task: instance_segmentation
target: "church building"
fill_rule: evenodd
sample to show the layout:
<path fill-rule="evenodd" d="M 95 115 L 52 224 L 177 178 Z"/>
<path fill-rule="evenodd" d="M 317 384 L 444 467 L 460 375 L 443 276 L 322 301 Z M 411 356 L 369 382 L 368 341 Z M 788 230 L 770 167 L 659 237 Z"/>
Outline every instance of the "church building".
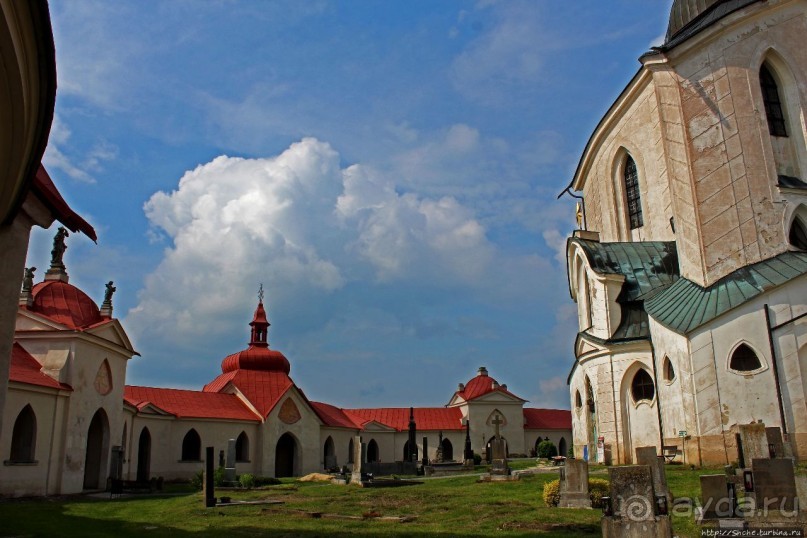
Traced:
<path fill-rule="evenodd" d="M 579 330 L 574 346 L 575 360 L 569 375 L 575 454 L 591 460 L 631 464 L 637 446 L 654 446 L 692 464 L 728 464 L 738 460 L 737 432 L 740 425 L 760 422 L 777 429 L 784 439 L 784 453 L 807 461 L 807 134 L 804 121 L 807 98 L 807 2 L 800 0 L 674 0 L 664 43 L 640 57 L 641 67 L 599 123 L 586 146 L 567 192 L 579 199 L 578 229 L 567 241 L 568 280 L 572 299 L 577 303 Z"/>
<path fill-rule="evenodd" d="M 52 495 L 103 489 L 110 475 L 141 482 L 160 476 L 166 479 L 188 479 L 200 471 L 205 447 L 214 447 L 215 455 L 227 450 L 230 439 L 235 441 L 236 472 L 273 477 L 297 476 L 352 465 L 354 438 L 361 435 L 368 462 L 402 462 L 409 453 L 408 436 L 410 411 L 417 427 L 417 460 L 423 460 L 423 437 L 427 438 L 428 459 L 434 459 L 439 445 L 444 461 L 461 460 L 468 430 L 474 452 L 483 455 L 497 429 L 506 442 L 509 455 L 530 455 L 541 441 L 550 439 L 563 455 L 572 441 L 570 411 L 523 407 L 526 401 L 509 391 L 482 367 L 440 407 L 345 409 L 309 399 L 290 377 L 291 364 L 284 354 L 269 347 L 269 322 L 261 294 L 250 327 L 248 348 L 222 358 L 221 372 L 199 391 L 125 385 L 128 362 L 138 356 L 121 324 L 113 315 L 113 283 L 109 281 L 100 309 L 87 293 L 70 284 L 64 260 L 66 231 L 60 228 L 54 241 L 52 265 L 40 282 L 34 283 L 34 270 L 27 269 L 19 301 L 4 421 L 9 426 L 0 433 L 0 452 L 3 456 L 0 496 Z"/>

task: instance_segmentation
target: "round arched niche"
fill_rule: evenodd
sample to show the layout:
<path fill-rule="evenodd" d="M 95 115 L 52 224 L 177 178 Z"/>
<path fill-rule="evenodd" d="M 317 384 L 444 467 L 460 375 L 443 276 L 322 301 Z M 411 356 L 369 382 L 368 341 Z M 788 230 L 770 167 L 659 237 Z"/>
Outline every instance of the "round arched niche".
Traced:
<path fill-rule="evenodd" d="M 293 424 L 302 419 L 301 414 L 295 402 L 289 397 L 282 404 L 277 417 L 285 424 Z"/>

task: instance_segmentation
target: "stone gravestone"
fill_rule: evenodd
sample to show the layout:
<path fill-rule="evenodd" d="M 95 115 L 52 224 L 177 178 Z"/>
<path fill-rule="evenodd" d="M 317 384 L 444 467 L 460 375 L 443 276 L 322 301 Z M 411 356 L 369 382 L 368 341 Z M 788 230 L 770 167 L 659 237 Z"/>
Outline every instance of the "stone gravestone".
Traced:
<path fill-rule="evenodd" d="M 235 439 L 229 439 L 227 446 L 225 470 L 225 482 L 230 483 L 234 483 L 236 480 L 236 470 L 235 466 L 236 454 L 236 443 Z"/>
<path fill-rule="evenodd" d="M 638 465 L 647 465 L 650 467 L 655 495 L 664 495 L 670 508 L 673 504 L 673 499 L 671 494 L 667 485 L 663 456 L 658 456 L 656 446 L 640 447 L 636 448 L 636 460 Z"/>
<path fill-rule="evenodd" d="M 497 414 L 492 422 L 495 428 L 495 436 L 491 443 L 491 466 L 490 475 L 510 475 L 510 471 L 507 460 L 506 448 L 506 444 L 500 435 L 499 427 L 503 422 L 498 414 Z"/>
<path fill-rule="evenodd" d="M 473 453 L 470 435 L 470 422 L 468 419 L 466 422 L 466 436 L 463 453 L 463 457 L 464 465 L 467 467 L 474 468 L 474 453 Z"/>
<path fill-rule="evenodd" d="M 110 466 L 110 478 L 117 480 L 122 480 L 122 474 L 124 458 L 124 447 L 120 446 L 112 446 L 112 456 Z"/>
<path fill-rule="evenodd" d="M 725 474 L 717 475 L 700 475 L 701 495 L 701 506 L 702 504 L 701 518 L 708 520 L 730 518 L 735 517 L 733 501 L 729 494 L 728 480 Z"/>
<path fill-rule="evenodd" d="M 785 454 L 784 443 L 781 428 L 777 427 L 766 427 L 766 437 L 768 444 L 770 458 L 783 458 L 788 456 Z"/>
<path fill-rule="evenodd" d="M 422 439 L 423 445 L 422 443 L 423 449 L 422 465 L 425 466 L 429 465 L 428 452 L 428 438 L 424 436 Z"/>
<path fill-rule="evenodd" d="M 657 537 L 663 538 L 672 536 L 672 528 L 668 514 L 655 515 L 657 506 L 650 467 L 645 465 L 609 468 L 610 488 L 610 506 L 602 520 L 602 534 L 604 538 L 634 538 Z"/>
<path fill-rule="evenodd" d="M 353 446 L 354 450 L 353 459 L 353 466 L 350 483 L 356 485 L 361 485 L 362 479 L 362 465 L 365 452 L 360 436 L 355 436 Z"/>
<path fill-rule="evenodd" d="M 739 434 L 744 462 L 746 467 L 755 459 L 766 459 L 770 457 L 766 428 L 763 423 L 752 423 L 754 424 L 742 425 L 739 426 Z"/>
<path fill-rule="evenodd" d="M 792 512 L 798 509 L 798 502 L 793 461 L 788 458 L 777 458 L 773 459 L 752 459 L 753 476 L 757 510 L 764 509 Z"/>
<path fill-rule="evenodd" d="M 582 460 L 568 460 L 564 466 L 560 468 L 560 500 L 558 506 L 564 508 L 591 508 L 592 506 L 589 494 L 588 481 L 588 463 Z"/>

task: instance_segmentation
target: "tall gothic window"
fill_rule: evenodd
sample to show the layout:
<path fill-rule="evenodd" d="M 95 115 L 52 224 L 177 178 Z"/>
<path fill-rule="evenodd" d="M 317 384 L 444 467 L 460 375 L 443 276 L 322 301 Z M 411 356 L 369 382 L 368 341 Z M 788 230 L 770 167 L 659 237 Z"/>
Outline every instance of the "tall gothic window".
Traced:
<path fill-rule="evenodd" d="M 9 461 L 18 463 L 30 463 L 35 461 L 36 429 L 37 429 L 35 413 L 29 404 L 20 412 L 14 424 L 12 432 L 11 450 Z"/>
<path fill-rule="evenodd" d="M 807 251 L 807 230 L 798 215 L 792 222 L 789 234 L 789 241 L 791 245 L 801 250 Z"/>
<path fill-rule="evenodd" d="M 762 93 L 770 134 L 778 137 L 788 137 L 787 132 L 783 104 L 780 95 L 777 83 L 767 65 L 763 64 L 760 69 L 759 77 Z"/>
<path fill-rule="evenodd" d="M 623 176 L 624 180 L 627 206 L 630 228 L 632 230 L 643 226 L 643 219 L 637 169 L 635 162 L 632 157 L 628 155 L 626 159 Z"/>
<path fill-rule="evenodd" d="M 643 400 L 652 400 L 655 394 L 655 389 L 653 381 L 651 377 L 645 369 L 640 368 L 634 376 L 631 386 L 632 395 L 635 402 L 639 402 Z"/>

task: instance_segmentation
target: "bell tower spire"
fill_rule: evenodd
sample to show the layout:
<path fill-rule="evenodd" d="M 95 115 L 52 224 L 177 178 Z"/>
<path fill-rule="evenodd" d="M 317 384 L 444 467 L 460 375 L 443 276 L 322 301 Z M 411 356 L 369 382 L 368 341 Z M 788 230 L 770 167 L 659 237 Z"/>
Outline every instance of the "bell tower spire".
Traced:
<path fill-rule="evenodd" d="M 263 303 L 264 292 L 262 284 L 260 284 L 258 296 L 259 301 L 253 319 L 249 324 L 251 327 L 251 336 L 250 347 L 259 347 L 268 348 L 268 328 L 270 324 L 267 318 Z"/>

